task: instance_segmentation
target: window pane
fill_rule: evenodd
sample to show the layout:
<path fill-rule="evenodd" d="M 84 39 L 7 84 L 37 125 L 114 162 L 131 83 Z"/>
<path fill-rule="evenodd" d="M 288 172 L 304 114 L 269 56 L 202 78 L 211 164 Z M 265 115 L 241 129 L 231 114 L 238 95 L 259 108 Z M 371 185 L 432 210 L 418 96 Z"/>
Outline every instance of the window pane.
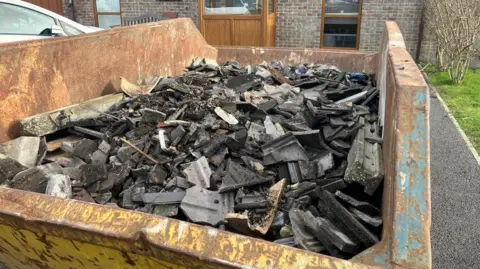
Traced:
<path fill-rule="evenodd" d="M 323 47 L 337 47 L 356 48 L 358 18 L 325 18 L 324 22 L 324 26 Z"/>
<path fill-rule="evenodd" d="M 248 14 L 252 15 L 261 14 L 261 10 L 262 0 L 205 0 L 205 14 Z"/>
<path fill-rule="evenodd" d="M 120 12 L 120 7 L 119 0 L 96 0 L 96 4 L 97 12 Z"/>
<path fill-rule="evenodd" d="M 30 9 L 13 5 L 0 3 L 0 34 L 14 34 L 35 35 L 39 35 L 42 31 L 46 29 L 50 29 L 55 23 L 53 18 Z"/>
<path fill-rule="evenodd" d="M 64 30 L 65 33 L 70 36 L 82 34 L 83 32 L 68 24 L 64 22 L 60 21 L 60 24 Z"/>
<path fill-rule="evenodd" d="M 359 8 L 359 0 L 326 0 L 326 11 L 324 11 L 328 14 L 358 14 Z"/>
<path fill-rule="evenodd" d="M 116 26 L 121 25 L 121 16 L 119 15 L 98 15 L 98 23 L 99 27 L 105 29 L 109 29 L 113 26 Z"/>

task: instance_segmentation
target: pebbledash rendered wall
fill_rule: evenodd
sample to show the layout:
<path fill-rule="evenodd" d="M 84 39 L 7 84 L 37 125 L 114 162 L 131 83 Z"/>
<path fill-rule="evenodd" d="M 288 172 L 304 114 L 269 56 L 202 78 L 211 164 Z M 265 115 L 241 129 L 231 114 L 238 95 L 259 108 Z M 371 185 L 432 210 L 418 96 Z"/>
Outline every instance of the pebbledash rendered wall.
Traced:
<path fill-rule="evenodd" d="M 385 20 L 396 21 L 404 36 L 408 52 L 415 58 L 417 47 L 418 35 L 423 5 L 423 0 L 363 0 L 360 39 L 360 51 L 373 52 L 378 50 L 383 32 Z M 320 42 L 322 0 L 277 0 L 276 47 L 292 47 L 319 48 Z M 177 12 L 179 17 L 191 18 L 198 26 L 198 0 L 120 0 L 123 17 L 132 17 L 147 14 L 156 14 L 160 15 L 164 12 Z M 74 4 L 75 20 L 80 23 L 87 25 L 94 25 L 93 0 L 73 0 Z M 432 61 L 435 57 L 435 45 L 430 36 L 428 29 L 425 29 L 421 50 L 420 61 Z M 65 10 L 65 14 L 72 18 L 72 12 Z M 64 8 L 69 8 L 67 3 Z"/>

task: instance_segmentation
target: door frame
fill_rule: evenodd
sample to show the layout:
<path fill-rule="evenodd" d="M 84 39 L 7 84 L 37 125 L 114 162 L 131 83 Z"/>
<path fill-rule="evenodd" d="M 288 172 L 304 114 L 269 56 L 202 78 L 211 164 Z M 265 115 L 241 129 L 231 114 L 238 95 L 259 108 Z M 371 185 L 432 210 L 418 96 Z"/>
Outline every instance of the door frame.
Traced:
<path fill-rule="evenodd" d="M 98 15 L 119 15 L 121 20 L 121 24 L 123 25 L 122 11 L 122 2 L 121 0 L 117 0 L 119 1 L 119 12 L 97 12 L 97 6 L 96 4 L 97 0 L 93 0 L 94 21 L 96 27 L 99 27 L 98 22 Z"/>
<path fill-rule="evenodd" d="M 255 15 L 228 14 L 204 14 L 205 0 L 198 0 L 198 4 L 199 16 L 198 15 L 199 23 L 199 28 L 201 33 L 205 38 L 205 18 L 210 20 L 221 19 L 226 20 L 230 20 L 231 24 L 230 34 L 231 38 L 231 46 L 234 46 L 233 42 L 234 40 L 234 24 L 236 20 L 261 20 L 261 42 L 260 46 L 264 47 L 268 43 L 267 39 L 268 15 L 268 8 L 269 1 L 273 1 L 273 14 L 276 14 L 276 0 L 262 0 L 262 9 L 261 14 Z"/>

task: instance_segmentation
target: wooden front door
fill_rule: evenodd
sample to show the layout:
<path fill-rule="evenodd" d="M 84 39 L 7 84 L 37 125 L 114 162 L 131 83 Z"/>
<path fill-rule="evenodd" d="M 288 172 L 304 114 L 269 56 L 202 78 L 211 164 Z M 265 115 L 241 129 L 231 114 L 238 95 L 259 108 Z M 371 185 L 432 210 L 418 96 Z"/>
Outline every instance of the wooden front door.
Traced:
<path fill-rule="evenodd" d="M 63 9 L 62 0 L 25 0 L 25 1 L 36 5 L 49 10 L 58 14 L 63 15 Z"/>
<path fill-rule="evenodd" d="M 275 46 L 275 0 L 199 0 L 200 29 L 207 42 L 211 45 L 244 46 Z"/>

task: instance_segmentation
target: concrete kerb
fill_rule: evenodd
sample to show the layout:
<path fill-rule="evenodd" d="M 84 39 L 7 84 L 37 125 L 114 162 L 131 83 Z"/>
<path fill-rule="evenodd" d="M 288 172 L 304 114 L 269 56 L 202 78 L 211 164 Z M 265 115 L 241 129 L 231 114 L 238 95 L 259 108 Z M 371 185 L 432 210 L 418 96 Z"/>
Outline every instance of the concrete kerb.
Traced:
<path fill-rule="evenodd" d="M 448 107 L 446 103 L 442 98 L 437 90 L 433 87 L 429 81 L 428 76 L 423 70 L 422 73 L 430 88 L 435 94 L 441 105 L 445 110 L 446 111 L 448 116 L 453 123 L 455 127 L 458 131 L 463 139 L 467 145 L 467 147 L 472 154 L 476 161 L 479 166 L 480 166 L 480 157 L 473 145 L 469 139 L 466 135 L 456 119 L 455 118 Z"/>

